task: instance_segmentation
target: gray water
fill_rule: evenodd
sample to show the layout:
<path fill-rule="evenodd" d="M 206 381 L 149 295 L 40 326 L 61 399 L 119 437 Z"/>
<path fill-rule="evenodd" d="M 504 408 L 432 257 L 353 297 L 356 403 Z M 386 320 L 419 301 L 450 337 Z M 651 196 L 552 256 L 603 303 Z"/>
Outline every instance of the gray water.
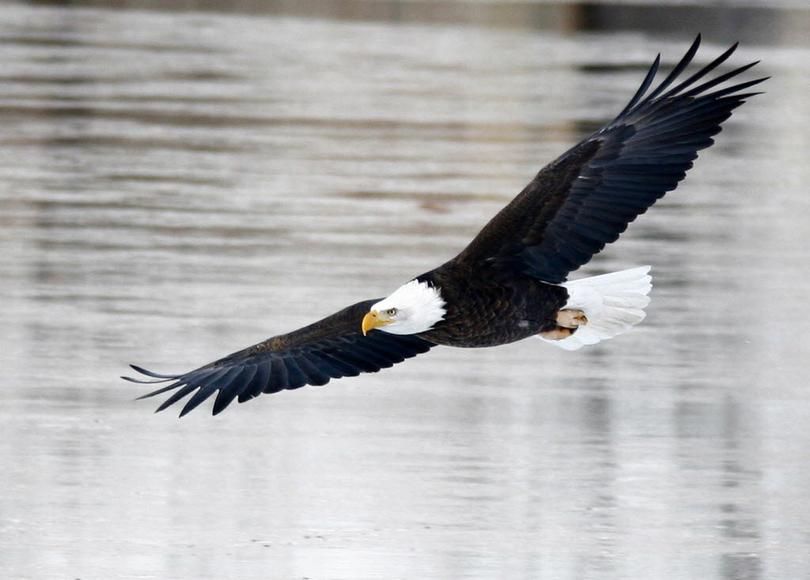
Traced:
<path fill-rule="evenodd" d="M 705 10 L 438 3 L 312 2 L 239 3 L 231 12 L 197 10 L 206 3 L 116 3 L 112 8 L 0 5 L 0 365 L 0 577 L 9 578 L 620 579 L 810 579 L 810 306 L 808 300 L 810 52 L 804 3 Z M 117 379 L 131 361 L 162 371 L 183 371 L 362 299 L 379 296 L 455 254 L 540 167 L 622 108 L 658 50 L 670 64 L 683 53 L 699 27 L 707 38 L 698 59 L 705 63 L 739 36 L 744 42 L 734 62 L 762 59 L 758 72 L 773 76 L 762 94 L 739 110 L 684 183 L 581 272 L 591 274 L 651 263 L 655 286 L 647 320 L 630 334 L 573 354 L 532 340 L 487 351 L 439 349 L 385 372 L 260 398 L 211 418 L 205 407 L 178 421 L 175 409 L 154 416 L 155 401 L 132 401 L 143 390 Z"/>

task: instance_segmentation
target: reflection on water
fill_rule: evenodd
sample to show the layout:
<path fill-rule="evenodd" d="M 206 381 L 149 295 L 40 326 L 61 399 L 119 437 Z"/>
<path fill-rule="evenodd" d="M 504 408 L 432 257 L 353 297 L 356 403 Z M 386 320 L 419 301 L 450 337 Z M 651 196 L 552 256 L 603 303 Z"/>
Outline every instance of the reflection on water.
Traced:
<path fill-rule="evenodd" d="M 807 11 L 799 6 L 691 11 L 676 7 L 654 23 L 685 21 L 690 30 L 655 39 L 636 32 L 643 8 L 437 4 L 419 17 L 412 3 L 311 3 L 237 4 L 237 12 L 146 10 L 5 5 L 0 8 L 0 265 L 3 308 L 0 566 L 4 577 L 383 578 L 800 578 L 810 569 L 810 470 L 805 459 L 810 433 L 805 374 L 810 311 L 804 299 L 806 272 L 808 79 Z M 116 380 L 128 361 L 179 371 L 365 298 L 380 295 L 454 254 L 541 166 L 623 106 L 658 49 L 670 63 L 689 45 L 693 15 L 704 14 L 705 60 L 732 39 L 728 16 L 745 42 L 737 63 L 762 58 L 768 93 L 743 107 L 679 191 L 658 206 L 588 269 L 593 273 L 652 262 L 656 285 L 649 317 L 636 332 L 584 353 L 562 353 L 531 341 L 487 351 L 438 350 L 385 373 L 255 400 L 213 419 L 200 411 L 180 421 L 132 398 L 140 392 Z M 751 32 L 751 10 L 772 24 Z"/>

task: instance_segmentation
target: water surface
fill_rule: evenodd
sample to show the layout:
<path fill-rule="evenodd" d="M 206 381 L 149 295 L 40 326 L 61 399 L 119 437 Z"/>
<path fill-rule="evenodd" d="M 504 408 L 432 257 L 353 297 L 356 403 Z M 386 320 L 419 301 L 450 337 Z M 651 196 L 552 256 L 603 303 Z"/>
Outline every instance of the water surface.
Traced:
<path fill-rule="evenodd" d="M 683 53 L 695 32 L 689 24 L 661 35 L 661 14 L 635 25 L 643 10 L 554 6 L 523 7 L 526 19 L 489 5 L 462 18 L 453 2 L 418 17 L 409 2 L 310 4 L 310 11 L 274 1 L 265 12 L 248 2 L 229 13 L 162 6 L 161 10 L 4 4 L 0 9 L 0 295 L 2 302 L 0 418 L 0 571 L 8 578 L 397 578 L 704 579 L 807 578 L 810 567 L 810 404 L 807 389 L 810 323 L 806 238 L 810 232 L 808 151 L 810 47 L 801 33 L 809 13 L 799 5 L 730 7 L 705 14 L 703 63 L 734 41 L 736 20 L 745 42 L 734 63 L 762 58 L 768 93 L 743 106 L 681 186 L 583 271 L 588 275 L 650 262 L 656 282 L 647 321 L 630 334 L 575 354 L 533 340 L 485 351 L 438 350 L 382 373 L 258 399 L 212 419 L 203 408 L 178 422 L 173 411 L 153 416 L 154 401 L 132 402 L 142 391 L 117 379 L 130 361 L 167 371 L 187 369 L 365 298 L 379 296 L 455 254 L 537 169 L 622 108 L 658 50 L 670 64 Z"/>

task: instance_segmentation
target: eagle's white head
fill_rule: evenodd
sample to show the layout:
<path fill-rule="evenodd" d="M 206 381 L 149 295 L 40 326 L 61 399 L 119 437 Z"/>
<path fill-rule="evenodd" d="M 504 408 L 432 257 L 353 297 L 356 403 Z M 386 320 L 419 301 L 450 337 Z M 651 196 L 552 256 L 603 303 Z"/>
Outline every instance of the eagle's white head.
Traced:
<path fill-rule="evenodd" d="M 432 286 L 426 282 L 412 280 L 399 288 L 386 298 L 373 305 L 362 321 L 362 330 L 364 335 L 374 328 L 390 333 L 404 335 L 421 333 L 429 330 L 445 316 L 445 303 L 438 288 Z"/>

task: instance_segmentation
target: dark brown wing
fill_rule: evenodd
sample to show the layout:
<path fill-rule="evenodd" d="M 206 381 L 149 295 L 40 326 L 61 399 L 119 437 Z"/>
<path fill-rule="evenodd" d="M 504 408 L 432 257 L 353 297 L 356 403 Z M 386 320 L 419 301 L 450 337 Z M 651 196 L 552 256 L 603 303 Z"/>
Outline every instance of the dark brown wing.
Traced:
<path fill-rule="evenodd" d="M 715 86 L 740 74 L 756 64 L 751 63 L 701 83 L 697 83 L 726 60 L 736 49 L 736 44 L 713 61 L 673 88 L 669 88 L 692 60 L 700 43 L 699 35 L 686 54 L 659 86 L 645 96 L 658 70 L 660 55 L 650 68 L 640 88 L 623 111 L 611 122 L 544 168 L 513 201 L 491 220 L 457 259 L 491 263 L 522 272 L 551 283 L 563 283 L 569 273 L 587 262 L 607 244 L 616 240 L 631 222 L 667 192 L 673 190 L 692 166 L 699 150 L 710 146 L 721 125 L 746 98 L 759 93 L 740 93 L 766 78 L 756 79 L 713 91 Z"/>
<path fill-rule="evenodd" d="M 377 300 L 368 300 L 348 307 L 320 321 L 285 335 L 276 336 L 187 373 L 172 375 L 158 374 L 134 365 L 133 369 L 151 379 L 123 378 L 132 382 L 147 384 L 169 382 L 170 384 L 140 397 L 145 398 L 175 390 L 158 408 L 159 412 L 194 392 L 181 411 L 181 417 L 217 392 L 212 414 L 218 414 L 236 398 L 241 403 L 264 393 L 273 393 L 287 389 L 294 389 L 307 385 L 323 385 L 333 378 L 358 375 L 363 372 L 376 372 L 429 350 L 434 344 L 416 336 L 396 335 L 380 331 L 372 331 L 365 337 L 360 330 L 362 317 Z"/>

